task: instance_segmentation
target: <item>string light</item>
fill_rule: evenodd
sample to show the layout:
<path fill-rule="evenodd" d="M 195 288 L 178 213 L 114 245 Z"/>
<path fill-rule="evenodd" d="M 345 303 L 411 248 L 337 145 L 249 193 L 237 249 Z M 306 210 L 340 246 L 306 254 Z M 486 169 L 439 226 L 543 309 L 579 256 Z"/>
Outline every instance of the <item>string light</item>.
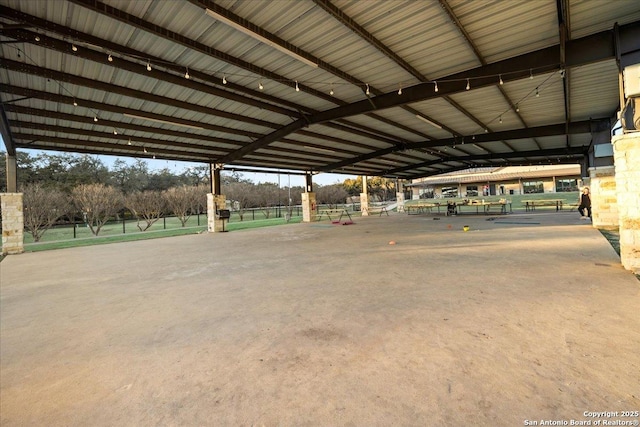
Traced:
<path fill-rule="evenodd" d="M 259 90 L 263 90 L 264 88 L 263 83 L 262 85 L 262 81 L 260 81 L 258 86 Z"/>
<path fill-rule="evenodd" d="M 402 95 L 402 87 L 401 84 L 398 91 L 398 95 Z"/>
<path fill-rule="evenodd" d="M 94 122 L 98 122 L 98 120 L 97 116 L 94 116 Z"/>
<path fill-rule="evenodd" d="M 504 82 L 502 78 L 502 76 L 500 73 L 499 78 L 499 84 L 502 85 L 504 84 Z"/>
<path fill-rule="evenodd" d="M 143 152 L 146 153 L 147 153 L 147 151 L 146 147 L 143 147 Z"/>
<path fill-rule="evenodd" d="M 499 119 L 499 123 L 503 123 L 502 116 L 500 116 Z"/>
<path fill-rule="evenodd" d="M 297 79 L 295 82 L 295 88 L 296 92 L 299 92 L 300 91 Z"/>
<path fill-rule="evenodd" d="M 533 80 L 532 68 L 531 70 L 530 68 L 530 75 L 529 79 L 532 80 Z"/>
<path fill-rule="evenodd" d="M 115 135 L 119 134 L 118 133 L 116 129 L 114 127 L 113 134 Z"/>
<path fill-rule="evenodd" d="M 226 75 L 223 75 L 222 83 L 225 85 L 227 84 Z"/>
<path fill-rule="evenodd" d="M 186 67 L 186 71 L 184 77 L 186 78 L 184 79 L 189 79 L 190 77 L 188 67 Z"/>
<path fill-rule="evenodd" d="M 536 87 L 535 96 L 538 97 L 539 97 L 539 91 L 538 87 Z"/>
<path fill-rule="evenodd" d="M 147 71 L 151 71 L 152 69 L 150 62 L 149 60 L 146 67 Z"/>
<path fill-rule="evenodd" d="M 370 91 L 369 84 L 366 84 L 366 95 L 370 95 Z"/>
<path fill-rule="evenodd" d="M 129 139 L 128 144 L 129 146 L 132 145 L 131 139 Z"/>
<path fill-rule="evenodd" d="M 38 42 L 40 41 L 40 39 L 39 35 L 36 35 L 35 37 L 35 41 Z"/>
<path fill-rule="evenodd" d="M 437 81 L 434 81 L 434 91 L 437 93 L 439 91 Z"/>
<path fill-rule="evenodd" d="M 109 62 L 113 62 L 113 58 L 111 54 L 108 55 L 108 60 Z"/>
<path fill-rule="evenodd" d="M 78 105 L 76 100 L 75 99 L 74 97 L 73 105 L 76 106 Z"/>
<path fill-rule="evenodd" d="M 78 49 L 76 45 L 74 44 L 72 44 L 72 51 L 77 52 Z"/>
<path fill-rule="evenodd" d="M 468 90 L 470 90 L 470 81 L 468 77 L 467 80 L 467 84 L 465 89 Z"/>
<path fill-rule="evenodd" d="M 520 112 L 519 106 L 518 102 L 516 105 L 516 110 L 514 111 L 519 112 Z"/>
<path fill-rule="evenodd" d="M 333 84 L 332 82 L 331 85 L 331 86 L 329 94 L 332 96 L 334 95 Z"/>

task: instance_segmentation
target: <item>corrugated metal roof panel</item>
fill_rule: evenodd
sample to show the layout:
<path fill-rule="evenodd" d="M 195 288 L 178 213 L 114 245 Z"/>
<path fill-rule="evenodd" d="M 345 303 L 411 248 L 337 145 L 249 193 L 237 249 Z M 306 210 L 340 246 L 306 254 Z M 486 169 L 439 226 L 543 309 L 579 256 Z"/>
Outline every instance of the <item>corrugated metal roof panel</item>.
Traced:
<path fill-rule="evenodd" d="M 478 48 L 485 61 L 489 63 L 494 62 L 530 51 L 557 44 L 559 39 L 555 1 L 508 1 L 478 2 L 457 0 L 448 2 L 454 12 Z"/>
<path fill-rule="evenodd" d="M 614 2 L 586 0 L 573 0 L 570 2 L 571 26 L 571 38 L 578 38 L 598 32 L 612 29 L 616 22 L 621 25 L 640 20 L 640 6 L 637 0 L 617 0 Z"/>
<path fill-rule="evenodd" d="M 587 120 L 590 118 L 600 118 L 613 117 L 615 112 L 619 107 L 618 97 L 612 97 L 611 94 L 616 94 L 619 92 L 617 79 L 618 71 L 615 61 L 611 60 L 588 65 L 570 70 L 569 74 L 570 78 L 571 92 L 571 119 L 575 121 L 582 120 Z M 609 78 L 603 80 L 603 76 L 608 76 Z"/>

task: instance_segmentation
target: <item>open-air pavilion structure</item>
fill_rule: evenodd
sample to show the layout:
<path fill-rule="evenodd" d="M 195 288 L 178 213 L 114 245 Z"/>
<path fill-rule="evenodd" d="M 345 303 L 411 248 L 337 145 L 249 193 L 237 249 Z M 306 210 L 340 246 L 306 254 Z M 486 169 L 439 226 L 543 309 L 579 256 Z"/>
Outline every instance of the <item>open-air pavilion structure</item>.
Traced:
<path fill-rule="evenodd" d="M 180 266 L 169 264 L 174 246 L 156 247 L 162 268 L 156 269 L 144 243 L 136 244 L 146 271 L 129 275 L 132 257 L 92 248 L 73 252 L 78 258 L 64 267 L 54 253 L 26 265 L 15 256 L 2 261 L 2 424 L 104 425 L 121 424 L 448 425 L 476 420 L 478 425 L 522 425 L 527 420 L 588 418 L 588 412 L 638 410 L 638 351 L 637 282 L 612 260 L 611 250 L 592 227 L 578 227 L 563 216 L 537 216 L 490 231 L 477 218 L 465 235 L 440 229 L 416 217 L 367 218 L 360 235 L 357 224 L 342 235 L 314 224 L 313 174 L 327 172 L 411 179 L 471 168 L 510 165 L 579 163 L 593 190 L 594 226 L 619 228 L 623 267 L 640 270 L 640 137 L 631 131 L 611 138 L 618 111 L 638 92 L 627 71 L 640 64 L 640 6 L 636 0 L 426 1 L 344 0 L 0 0 L 0 131 L 7 150 L 7 193 L 2 195 L 3 253 L 22 252 L 21 194 L 17 193 L 16 151 L 24 148 L 201 162 L 211 165 L 209 231 L 219 231 L 224 224 L 214 214 L 226 205 L 220 190 L 220 170 L 272 169 L 307 175 L 303 206 L 305 223 L 268 235 L 266 244 L 241 252 L 261 234 L 222 234 L 179 239 Z M 387 242 L 396 232 L 408 242 L 389 257 Z M 23 268 L 40 262 L 44 276 L 21 276 Z M 305 254 L 289 277 L 281 262 Z M 432 275 L 416 275 L 428 263 L 433 250 Z M 102 265 L 95 281 L 85 265 Z M 282 255 L 269 264 L 260 254 Z M 114 292 L 121 282 L 132 283 L 126 291 Z M 129 271 L 109 274 L 124 264 Z M 117 414 L 100 408 L 111 403 Z"/>
<path fill-rule="evenodd" d="M 2 51 L 0 74 L 1 113 L 0 130 L 7 149 L 8 193 L 16 192 L 15 149 L 26 148 L 195 161 L 212 165 L 211 213 L 225 205 L 219 186 L 219 171 L 229 167 L 239 171 L 259 167 L 307 174 L 306 220 L 312 220 L 314 201 L 311 184 L 314 172 L 331 172 L 409 179 L 480 166 L 581 163 L 584 177 L 614 180 L 611 130 L 625 101 L 624 69 L 640 62 L 640 9 L 635 1 L 479 1 L 235 1 L 191 0 L 171 1 L 3 0 L 0 4 Z M 595 186 L 611 193 L 593 192 L 602 202 L 596 212 L 609 211 L 615 192 L 595 182 Z M 595 225 L 615 226 L 619 209 L 609 218 L 596 218 Z M 221 224 L 212 219 L 211 231 L 221 230 Z M 621 157 L 628 151 L 619 144 Z M 625 86 L 636 87 L 634 78 Z"/>

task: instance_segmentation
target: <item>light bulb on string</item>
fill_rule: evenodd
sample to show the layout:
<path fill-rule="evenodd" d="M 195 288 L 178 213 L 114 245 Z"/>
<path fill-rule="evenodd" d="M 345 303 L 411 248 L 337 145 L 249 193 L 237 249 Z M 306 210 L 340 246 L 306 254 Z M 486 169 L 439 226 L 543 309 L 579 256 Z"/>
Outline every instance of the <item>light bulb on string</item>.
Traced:
<path fill-rule="evenodd" d="M 262 81 L 260 81 L 258 86 L 259 90 L 263 90 L 264 88 Z"/>
<path fill-rule="evenodd" d="M 222 82 L 225 86 L 227 84 L 226 75 L 223 75 Z"/>
<path fill-rule="evenodd" d="M 131 139 L 129 139 L 128 144 L 129 146 L 132 145 Z"/>
<path fill-rule="evenodd" d="M 499 84 L 502 85 L 504 84 L 504 82 L 500 73 L 499 78 Z"/>
<path fill-rule="evenodd" d="M 78 105 L 76 100 L 75 99 L 74 97 L 73 105 L 76 106 Z"/>
<path fill-rule="evenodd" d="M 113 62 L 113 58 L 111 54 L 108 55 L 108 60 L 109 62 Z"/>
<path fill-rule="evenodd" d="M 467 79 L 466 90 L 470 90 L 470 81 L 468 77 Z"/>
<path fill-rule="evenodd" d="M 401 84 L 398 91 L 398 95 L 402 95 L 402 87 Z"/>
<path fill-rule="evenodd" d="M 370 95 L 370 91 L 369 84 L 366 84 L 366 95 Z"/>
<path fill-rule="evenodd" d="M 97 116 L 94 116 L 94 122 L 98 122 L 98 120 Z"/>
<path fill-rule="evenodd" d="M 503 123 L 502 116 L 500 116 L 499 119 L 499 123 Z"/>
<path fill-rule="evenodd" d="M 149 60 L 146 66 L 147 71 L 151 71 L 152 69 L 150 62 Z"/>
<path fill-rule="evenodd" d="M 515 110 L 516 112 L 520 112 L 519 105 L 520 104 L 516 104 L 516 109 Z"/>
<path fill-rule="evenodd" d="M 114 135 L 117 135 L 118 133 L 116 129 L 114 129 L 113 132 Z"/>
<path fill-rule="evenodd" d="M 300 91 L 297 79 L 295 82 L 295 88 L 296 92 L 299 92 Z"/>
<path fill-rule="evenodd" d="M 333 84 L 332 82 L 331 85 L 331 86 L 329 94 L 332 96 L 334 95 Z"/>
<path fill-rule="evenodd" d="M 434 81 L 434 92 L 438 93 L 437 92 L 439 91 L 437 81 Z"/>
<path fill-rule="evenodd" d="M 77 52 L 78 49 L 76 45 L 74 44 L 72 44 L 72 51 Z"/>
<path fill-rule="evenodd" d="M 35 37 L 35 41 L 38 42 L 40 41 L 40 39 L 39 35 L 36 35 Z"/>
<path fill-rule="evenodd" d="M 190 77 L 189 70 L 188 72 L 188 67 L 186 67 L 186 71 L 184 77 L 186 78 L 184 79 L 189 79 Z"/>
<path fill-rule="evenodd" d="M 147 151 L 146 147 L 143 147 L 143 152 L 146 153 L 147 153 Z"/>

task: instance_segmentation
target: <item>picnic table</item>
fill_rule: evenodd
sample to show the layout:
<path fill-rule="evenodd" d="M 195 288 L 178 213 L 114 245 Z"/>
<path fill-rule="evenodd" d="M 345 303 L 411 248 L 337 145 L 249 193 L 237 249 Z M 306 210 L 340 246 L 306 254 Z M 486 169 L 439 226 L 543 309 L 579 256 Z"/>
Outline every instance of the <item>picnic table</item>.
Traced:
<path fill-rule="evenodd" d="M 343 208 L 330 208 L 328 209 L 322 209 L 318 210 L 317 222 L 321 220 L 323 216 L 326 216 L 330 221 L 334 221 L 334 218 L 337 218 L 337 222 L 341 221 L 342 217 L 346 215 L 349 219 L 349 221 L 353 221 L 347 209 Z"/>
<path fill-rule="evenodd" d="M 525 205 L 525 211 L 534 211 L 536 206 L 551 206 L 556 205 L 556 211 L 562 210 L 564 201 L 564 199 L 544 199 L 542 200 L 521 200 Z"/>
<path fill-rule="evenodd" d="M 378 212 L 381 217 L 384 212 L 387 216 L 389 216 L 388 211 L 386 206 L 363 206 L 361 210 L 362 210 L 363 214 L 365 212 L 369 215 L 371 215 Z"/>

